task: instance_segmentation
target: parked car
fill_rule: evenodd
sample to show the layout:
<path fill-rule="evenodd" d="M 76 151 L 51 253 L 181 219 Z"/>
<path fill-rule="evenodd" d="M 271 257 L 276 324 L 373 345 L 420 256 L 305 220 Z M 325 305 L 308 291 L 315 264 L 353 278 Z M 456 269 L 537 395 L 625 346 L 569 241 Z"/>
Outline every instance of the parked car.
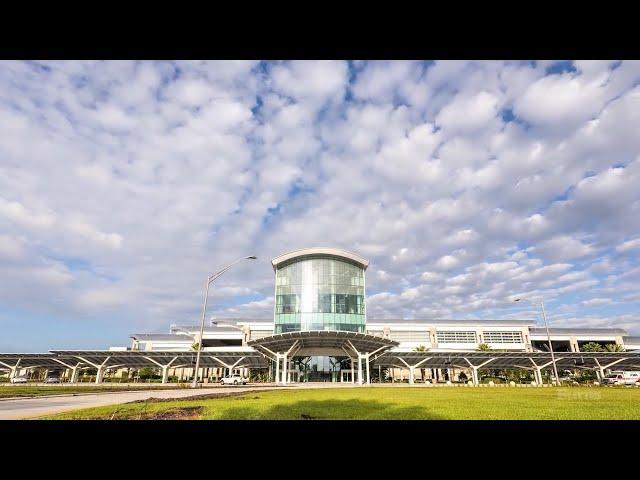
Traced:
<path fill-rule="evenodd" d="M 44 380 L 45 385 L 46 384 L 57 384 L 61 383 L 59 378 L 57 377 L 49 377 Z"/>
<path fill-rule="evenodd" d="M 233 384 L 231 385 L 236 385 L 240 384 L 245 385 L 248 381 L 248 379 L 239 374 L 235 373 L 236 374 L 227 375 L 220 380 L 220 383 L 224 385 Z"/>
<path fill-rule="evenodd" d="M 617 385 L 634 385 L 640 378 L 640 372 L 636 371 L 616 371 L 618 372 L 613 372 L 609 375 L 605 376 L 602 380 L 602 384 Z"/>
<path fill-rule="evenodd" d="M 10 383 L 15 384 L 24 384 L 28 383 L 28 381 L 26 377 L 13 377 L 12 379 L 11 377 Z"/>

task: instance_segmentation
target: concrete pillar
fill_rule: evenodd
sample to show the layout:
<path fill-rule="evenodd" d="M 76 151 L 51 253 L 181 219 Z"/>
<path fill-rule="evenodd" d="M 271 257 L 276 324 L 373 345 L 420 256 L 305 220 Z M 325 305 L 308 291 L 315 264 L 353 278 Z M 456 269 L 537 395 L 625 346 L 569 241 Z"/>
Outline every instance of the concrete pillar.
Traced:
<path fill-rule="evenodd" d="M 280 382 L 280 358 L 279 354 L 276 354 L 276 371 L 275 382 L 278 383 Z"/>
<path fill-rule="evenodd" d="M 355 379 L 354 362 L 353 364 L 354 360 L 353 358 L 350 359 L 351 367 L 351 383 L 355 383 Z"/>
<path fill-rule="evenodd" d="M 169 368 L 168 366 L 164 366 L 163 368 L 162 366 L 162 384 L 164 384 L 168 383 L 168 376 Z"/>
<path fill-rule="evenodd" d="M 283 363 L 282 382 L 283 384 L 287 384 L 287 363 L 288 361 L 287 356 L 285 353 L 283 356 Z"/>
<path fill-rule="evenodd" d="M 70 382 L 73 383 L 77 383 L 78 381 L 78 366 L 77 366 L 71 369 L 71 377 Z"/>
<path fill-rule="evenodd" d="M 474 386 L 478 386 L 479 384 L 479 379 L 478 370 L 476 367 L 472 367 L 471 370 L 472 378 L 472 382 Z"/>
<path fill-rule="evenodd" d="M 369 354 L 367 354 L 365 355 L 366 367 L 366 382 L 369 386 L 370 382 L 370 367 Z"/>
<path fill-rule="evenodd" d="M 104 367 L 98 367 L 97 372 L 95 383 L 97 384 L 101 384 L 103 381 L 104 371 Z"/>
<path fill-rule="evenodd" d="M 415 370 L 416 369 L 412 366 L 410 366 L 409 369 L 409 384 L 414 384 Z"/>
<path fill-rule="evenodd" d="M 362 361 L 362 357 L 359 353 L 358 355 L 358 384 L 361 385 L 363 384 L 363 380 Z"/>
<path fill-rule="evenodd" d="M 534 369 L 536 382 L 538 385 L 542 385 L 543 383 L 542 371 L 541 368 L 537 367 L 536 367 L 535 371 Z"/>
<path fill-rule="evenodd" d="M 573 352 L 579 352 L 579 346 L 577 341 L 577 337 L 573 336 L 571 336 L 569 340 L 570 344 L 570 351 Z"/>

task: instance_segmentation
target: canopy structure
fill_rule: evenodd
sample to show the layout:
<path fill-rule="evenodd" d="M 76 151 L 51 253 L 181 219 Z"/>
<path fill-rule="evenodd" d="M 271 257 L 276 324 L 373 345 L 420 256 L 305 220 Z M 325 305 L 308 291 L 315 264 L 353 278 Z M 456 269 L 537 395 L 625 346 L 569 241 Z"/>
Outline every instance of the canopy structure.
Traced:
<path fill-rule="evenodd" d="M 71 369 L 71 382 L 77 381 L 79 371 L 84 369 L 93 368 L 97 370 L 96 383 L 100 383 L 106 370 L 125 368 L 161 368 L 163 384 L 167 382 L 169 368 L 194 368 L 196 361 L 197 352 L 189 351 L 142 351 L 78 350 L 54 350 L 49 353 L 37 354 L 0 354 L 0 369 L 9 370 L 12 377 L 23 368 L 35 368 L 40 367 L 54 369 Z M 200 364 L 202 368 L 264 368 L 268 366 L 268 360 L 261 353 L 250 347 L 236 347 L 211 350 L 202 350 L 200 358 Z"/>
<path fill-rule="evenodd" d="M 482 351 L 460 352 L 439 352 L 395 351 L 391 350 L 382 353 L 372 359 L 374 366 L 389 368 L 408 368 L 410 372 L 410 383 L 413 383 L 414 369 L 419 368 L 462 368 L 471 370 L 474 384 L 478 384 L 478 369 L 524 369 L 534 371 L 537 383 L 542 383 L 541 371 L 545 369 L 552 369 L 554 362 L 550 352 L 504 352 Z M 596 370 L 602 377 L 606 369 L 614 368 L 624 370 L 640 370 L 640 351 L 632 352 L 555 352 L 555 362 L 558 370 L 582 368 Z"/>
<path fill-rule="evenodd" d="M 484 368 L 498 369 L 511 368 L 533 368 L 537 366 L 546 365 L 542 368 L 552 368 L 552 361 L 551 354 L 547 352 L 500 352 L 484 351 L 462 352 L 437 352 L 395 351 L 391 350 L 384 353 L 372 359 L 373 363 L 384 367 L 403 367 L 420 364 L 420 368 L 468 368 L 472 365 L 484 364 Z M 600 352 L 596 353 L 578 352 L 559 352 L 554 354 L 558 369 L 595 368 L 615 362 L 616 368 L 625 369 L 640 369 L 640 352 Z"/>
<path fill-rule="evenodd" d="M 102 365 L 107 368 L 138 368 L 171 366 L 172 368 L 191 367 L 195 365 L 197 352 L 193 351 L 111 351 L 57 350 L 50 352 L 58 358 L 70 361 L 76 361 L 91 366 Z M 233 349 L 221 349 L 217 351 L 202 350 L 200 356 L 200 364 L 206 368 L 227 367 L 225 368 L 266 367 L 266 361 L 263 355 L 251 348 L 238 347 Z"/>
<path fill-rule="evenodd" d="M 381 352 L 398 345 L 396 341 L 368 334 L 349 331 L 317 330 L 313 331 L 297 331 L 278 334 L 249 341 L 247 345 L 254 347 L 272 357 L 277 353 L 289 352 L 293 348 L 299 356 L 312 354 L 319 355 L 334 354 L 338 356 L 352 356 L 363 353 Z"/>
<path fill-rule="evenodd" d="M 478 370 L 483 369 L 526 369 L 534 372 L 537 383 L 542 383 L 541 371 L 553 368 L 553 360 L 550 352 L 523 352 L 493 351 L 421 352 L 396 349 L 398 342 L 376 336 L 354 332 L 338 331 L 304 331 L 279 334 L 250 341 L 247 347 L 223 347 L 202 351 L 200 362 L 202 368 L 267 368 L 275 361 L 275 379 L 283 383 L 288 383 L 287 371 L 290 367 L 289 362 L 294 356 L 327 355 L 350 358 L 352 365 L 352 371 L 357 362 L 359 383 L 370 382 L 370 366 L 382 368 L 403 368 L 409 370 L 411 384 L 416 368 L 457 368 L 471 370 L 474 385 L 478 383 Z M 96 383 L 100 383 L 106 370 L 124 368 L 158 368 L 162 370 L 163 383 L 167 382 L 169 368 L 195 368 L 197 351 L 137 351 L 83 350 L 56 350 L 49 353 L 0 353 L 0 370 L 8 370 L 13 378 L 21 369 L 38 368 L 71 370 L 71 382 L 77 381 L 79 371 L 90 368 L 97 369 Z M 640 351 L 626 352 L 555 352 L 555 362 L 558 370 L 590 369 L 595 371 L 602 377 L 607 369 L 620 370 L 640 370 Z"/>
<path fill-rule="evenodd" d="M 56 362 L 53 356 L 49 353 L 6 353 L 4 354 L 0 354 L 0 370 L 6 370 L 13 372 L 19 368 L 61 368 L 60 363 Z"/>
<path fill-rule="evenodd" d="M 325 356 L 348 357 L 353 365 L 357 361 L 359 383 L 363 384 L 363 361 L 366 369 L 366 383 L 370 383 L 370 359 L 372 355 L 379 354 L 398 345 L 398 342 L 377 336 L 350 331 L 316 330 L 314 331 L 297 331 L 278 334 L 249 341 L 248 345 L 257 349 L 276 363 L 275 381 L 286 384 L 290 381 L 287 372 L 291 367 L 290 360 L 297 356 Z"/>

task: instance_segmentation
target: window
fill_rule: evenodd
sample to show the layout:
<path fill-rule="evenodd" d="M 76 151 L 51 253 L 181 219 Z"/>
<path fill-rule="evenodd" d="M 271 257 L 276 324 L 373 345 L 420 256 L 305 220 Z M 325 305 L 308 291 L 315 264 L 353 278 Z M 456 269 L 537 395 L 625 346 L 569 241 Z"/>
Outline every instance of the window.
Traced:
<path fill-rule="evenodd" d="M 511 332 L 489 331 L 485 331 L 483 335 L 485 343 L 500 343 L 504 344 L 517 343 L 522 343 L 522 336 L 521 332 Z"/>
<path fill-rule="evenodd" d="M 285 294 L 283 295 L 278 295 L 276 301 L 276 311 L 279 313 L 299 313 L 299 296 L 294 294 Z"/>
<path fill-rule="evenodd" d="M 437 337 L 438 343 L 476 343 L 476 337 L 475 332 L 471 331 L 437 331 Z"/>
<path fill-rule="evenodd" d="M 332 294 L 318 294 L 318 312 L 323 313 L 331 313 L 332 309 Z"/>
<path fill-rule="evenodd" d="M 425 331 L 400 331 L 391 329 L 389 335 L 392 340 L 400 342 L 419 342 L 425 344 L 429 344 L 429 332 Z"/>

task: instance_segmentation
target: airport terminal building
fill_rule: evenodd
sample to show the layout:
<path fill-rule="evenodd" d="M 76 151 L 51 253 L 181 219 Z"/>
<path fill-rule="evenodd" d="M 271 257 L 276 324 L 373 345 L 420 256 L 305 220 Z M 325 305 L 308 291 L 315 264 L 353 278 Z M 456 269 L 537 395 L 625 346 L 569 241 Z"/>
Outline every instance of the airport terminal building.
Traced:
<path fill-rule="evenodd" d="M 640 337 L 629 336 L 624 329 L 550 328 L 548 332 L 530 320 L 436 320 L 368 319 L 366 309 L 366 271 L 370 262 L 357 254 L 332 248 L 309 248 L 286 253 L 272 260 L 275 279 L 274 313 L 272 318 L 244 319 L 218 319 L 206 326 L 203 333 L 200 369 L 197 373 L 203 382 L 213 382 L 228 373 L 239 372 L 263 380 L 286 384 L 292 382 L 348 382 L 364 384 L 385 379 L 430 382 L 443 382 L 469 378 L 471 384 L 478 384 L 481 369 L 511 368 L 531 371 L 536 383 L 543 384 L 542 372 L 552 368 L 549 345 L 550 338 L 558 370 L 582 368 L 594 370 L 600 377 L 611 368 L 640 370 Z M 15 375 L 25 368 L 45 365 L 52 368 L 63 368 L 73 382 L 84 368 L 97 370 L 96 382 L 101 382 L 108 371 L 129 375 L 132 368 L 156 368 L 162 375 L 162 382 L 193 379 L 196 353 L 193 346 L 200 341 L 200 325 L 173 324 L 166 334 L 138 333 L 131 335 L 131 346 L 112 348 L 106 351 L 53 351 L 45 354 L 0 354 L 0 366 Z M 610 350 L 596 353 L 582 351 L 583 345 L 595 342 Z"/>

